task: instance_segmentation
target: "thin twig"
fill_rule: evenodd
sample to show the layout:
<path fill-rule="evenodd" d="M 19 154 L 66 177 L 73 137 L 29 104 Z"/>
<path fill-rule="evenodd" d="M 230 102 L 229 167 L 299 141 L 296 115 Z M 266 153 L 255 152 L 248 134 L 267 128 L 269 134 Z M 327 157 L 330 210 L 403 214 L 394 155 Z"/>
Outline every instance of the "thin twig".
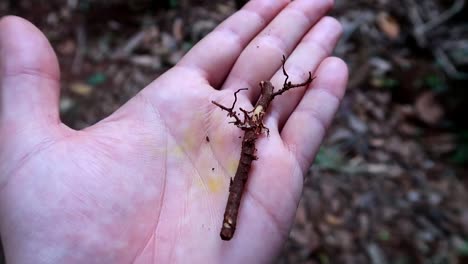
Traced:
<path fill-rule="evenodd" d="M 244 123 L 238 118 L 237 113 L 237 112 L 233 110 L 237 101 L 237 95 L 240 91 L 247 90 L 249 89 L 247 88 L 240 88 L 242 89 L 238 89 L 234 94 L 234 101 L 231 107 L 229 108 L 226 107 L 214 101 L 211 102 L 223 110 L 224 110 L 228 112 L 228 116 L 236 119 L 236 121 L 231 123 L 236 125 Z"/>
<path fill-rule="evenodd" d="M 282 89 L 274 93 L 273 92 L 273 97 L 280 95 L 286 91 L 293 88 L 300 87 L 304 86 L 312 82 L 314 78 L 312 78 L 311 73 L 310 71 L 309 74 L 309 75 L 307 80 L 302 83 L 297 84 L 293 84 L 290 82 L 288 82 L 289 76 L 286 71 L 285 69 L 285 65 L 286 59 L 284 55 L 283 54 L 282 65 L 282 69 L 283 73 L 286 77 L 284 82 L 283 85 Z"/>
<path fill-rule="evenodd" d="M 141 43 L 144 40 L 146 33 L 143 29 L 135 34 L 129 39 L 127 40 L 125 44 L 120 47 L 114 52 L 112 54 L 109 58 L 115 59 L 119 59 L 124 58 L 130 55 Z"/>
<path fill-rule="evenodd" d="M 433 30 L 436 27 L 440 25 L 458 13 L 462 10 L 465 4 L 465 0 L 456 0 L 452 6 L 441 14 L 428 22 L 419 26 L 415 29 L 416 32 L 420 34 L 424 34 L 429 31 Z"/>
<path fill-rule="evenodd" d="M 457 79 L 466 79 L 468 78 L 468 74 L 465 72 L 461 72 L 457 70 L 457 69 L 451 61 L 449 57 L 442 48 L 436 48 L 433 52 L 435 57 L 437 58 L 437 62 L 442 66 L 442 68 L 450 78 Z"/>
<path fill-rule="evenodd" d="M 465 4 L 465 0 L 456 0 L 452 6 L 447 10 L 443 12 L 438 16 L 432 19 L 425 23 L 418 11 L 418 5 L 415 0 L 406 0 L 409 11 L 410 18 L 414 28 L 413 31 L 414 36 L 421 47 L 425 47 L 428 42 L 428 36 L 426 36 L 427 33 L 433 30 L 437 27 L 451 18 L 462 10 Z"/>
<path fill-rule="evenodd" d="M 85 56 L 87 41 L 85 28 L 81 18 L 80 21 L 77 26 L 76 28 L 75 35 L 76 39 L 77 47 L 74 58 L 72 64 L 72 73 L 75 74 L 80 74 L 83 61 L 84 54 Z"/>
<path fill-rule="evenodd" d="M 247 111 L 241 108 L 239 109 L 244 115 L 244 122 L 240 121 L 234 108 L 237 101 L 237 93 L 244 89 L 240 89 L 234 93 L 235 98 L 234 102 L 230 108 L 224 106 L 214 101 L 211 102 L 223 110 L 228 112 L 228 116 L 235 118 L 234 124 L 245 131 L 242 143 L 240 160 L 233 180 L 230 181 L 229 195 L 225 211 L 220 235 L 223 240 L 229 240 L 233 237 L 237 223 L 237 218 L 241 199 L 248 177 L 252 161 L 257 159 L 256 153 L 255 143 L 259 136 L 266 132 L 269 136 L 269 129 L 263 125 L 263 121 L 266 111 L 274 98 L 288 90 L 298 87 L 307 85 L 311 83 L 313 79 L 309 71 L 309 77 L 305 82 L 298 84 L 293 84 L 288 81 L 289 76 L 284 67 L 286 59 L 283 55 L 282 66 L 283 72 L 286 78 L 282 88 L 278 92 L 274 92 L 274 87 L 271 82 L 265 81 L 260 82 L 261 92 L 260 97 L 252 111 Z"/>

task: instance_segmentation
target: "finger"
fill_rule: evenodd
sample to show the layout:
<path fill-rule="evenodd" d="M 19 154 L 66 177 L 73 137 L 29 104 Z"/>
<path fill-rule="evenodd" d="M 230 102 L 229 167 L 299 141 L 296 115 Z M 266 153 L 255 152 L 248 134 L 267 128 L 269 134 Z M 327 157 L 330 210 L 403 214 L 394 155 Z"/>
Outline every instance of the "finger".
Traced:
<path fill-rule="evenodd" d="M 296 48 L 288 59 L 285 65 L 285 69 L 289 77 L 288 81 L 290 81 L 294 84 L 302 83 L 307 80 L 309 72 L 314 73 L 321 62 L 331 54 L 337 43 L 341 35 L 342 31 L 341 25 L 336 19 L 329 17 L 323 17 L 317 24 L 304 38 L 300 44 Z M 278 129 L 281 130 L 286 120 L 290 115 L 301 99 L 305 92 L 307 87 L 300 87 L 291 89 L 281 96 L 276 97 L 271 106 L 268 118 L 274 119 L 278 126 Z M 271 81 L 276 89 L 280 89 L 283 85 L 286 78 L 282 69 L 276 72 Z"/>
<path fill-rule="evenodd" d="M 340 102 L 344 94 L 348 78 L 348 72 L 346 64 L 340 59 L 331 57 L 324 60 L 320 65 L 316 73 L 317 78 L 306 92 L 301 101 L 289 118 L 281 132 L 281 136 L 285 145 L 290 149 L 297 159 L 303 171 L 307 170 L 311 163 L 322 141 L 326 131 L 338 108 Z"/>
<path fill-rule="evenodd" d="M 22 18 L 11 16 L 0 19 L 0 120 L 25 124 L 31 124 L 37 122 L 50 122 L 59 123 L 58 105 L 59 91 L 59 66 L 54 52 L 47 39 L 37 28 L 27 21 Z"/>
<path fill-rule="evenodd" d="M 285 6 L 288 1 L 284 0 L 279 1 L 263 0 L 254 0 L 245 5 L 242 9 L 234 14 L 220 25 L 212 32 L 197 44 L 177 65 L 180 66 L 192 68 L 198 71 L 209 81 L 212 86 L 217 87 L 223 82 L 235 61 L 244 48 L 254 36 L 270 22 L 281 9 Z"/>
<path fill-rule="evenodd" d="M 283 55 L 288 56 L 307 32 L 332 6 L 332 0 L 318 0 L 314 1 L 306 0 L 298 0 L 290 3 L 244 50 L 235 64 L 223 88 L 234 91 L 242 87 L 249 87 L 248 96 L 254 104 L 259 94 L 260 90 L 257 84 L 263 80 L 269 80 L 279 68 L 281 64 L 281 59 Z"/>

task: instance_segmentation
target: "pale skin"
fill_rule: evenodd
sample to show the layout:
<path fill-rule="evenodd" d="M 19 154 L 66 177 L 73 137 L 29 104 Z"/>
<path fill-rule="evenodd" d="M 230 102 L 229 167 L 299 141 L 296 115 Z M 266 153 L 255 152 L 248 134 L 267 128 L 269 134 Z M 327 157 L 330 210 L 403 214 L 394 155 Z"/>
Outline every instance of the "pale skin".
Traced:
<path fill-rule="evenodd" d="M 155 80 L 113 114 L 94 125 L 79 131 L 68 128 L 59 120 L 59 69 L 56 57 L 49 43 L 40 31 L 27 21 L 16 17 L 6 17 L 0 20 L 0 230 L 8 263 L 268 263 L 276 257 L 288 235 L 302 190 L 303 181 L 343 95 L 347 81 L 347 67 L 341 60 L 330 55 L 341 33 L 341 27 L 336 20 L 325 15 L 332 5 L 332 0 L 297 0 L 292 2 L 275 0 L 253 0 L 244 8 L 229 18 L 193 48 L 177 65 Z M 269 137 L 262 136 L 257 143 L 259 159 L 253 163 L 246 192 L 241 203 L 237 229 L 232 241 L 222 241 L 219 236 L 230 180 L 234 174 L 240 153 L 242 131 L 230 123 L 225 113 L 210 102 L 214 100 L 225 105 L 231 105 L 234 91 L 244 87 L 251 89 L 239 93 L 238 105 L 249 111 L 259 97 L 259 81 L 270 80 L 278 89 L 285 80 L 281 70 L 281 55 L 287 55 L 286 68 L 293 82 L 303 82 L 310 70 L 316 78 L 310 86 L 289 91 L 275 99 L 265 117 L 265 124 L 269 129 Z"/>

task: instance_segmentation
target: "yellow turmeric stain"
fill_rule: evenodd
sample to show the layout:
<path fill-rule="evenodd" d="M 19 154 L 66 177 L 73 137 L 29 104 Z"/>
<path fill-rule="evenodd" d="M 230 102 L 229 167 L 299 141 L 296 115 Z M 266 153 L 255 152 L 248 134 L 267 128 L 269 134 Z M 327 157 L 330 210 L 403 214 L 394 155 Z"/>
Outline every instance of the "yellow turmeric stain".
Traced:
<path fill-rule="evenodd" d="M 187 151 L 191 151 L 194 150 L 197 145 L 197 141 L 196 143 L 197 138 L 195 137 L 194 136 L 193 131 L 189 129 L 187 129 L 184 133 L 182 141 L 183 139 L 183 144 L 187 150 Z M 197 140 L 201 140 L 203 139 L 199 139 Z"/>
<path fill-rule="evenodd" d="M 217 193 L 221 191 L 224 186 L 225 183 L 223 182 L 221 177 L 215 177 L 207 177 L 206 180 L 202 180 L 199 176 L 195 182 L 195 184 L 198 190 L 202 189 L 207 191 L 210 193 Z"/>
<path fill-rule="evenodd" d="M 220 151 L 221 149 L 221 151 L 227 148 L 230 141 L 226 140 L 230 137 L 226 137 L 224 133 L 226 132 L 223 130 L 217 134 L 213 133 L 211 137 L 210 136 L 210 141 L 213 149 Z"/>
<path fill-rule="evenodd" d="M 182 137 L 181 143 L 169 149 L 168 153 L 172 156 L 177 158 L 181 158 L 185 155 L 184 150 L 188 152 L 194 151 L 197 145 L 196 139 L 193 135 L 193 131 L 192 133 L 189 128 L 184 133 Z"/>
<path fill-rule="evenodd" d="M 227 172 L 231 175 L 228 176 L 234 176 L 238 166 L 239 160 L 237 159 L 232 159 L 228 160 L 226 167 Z"/>
<path fill-rule="evenodd" d="M 168 154 L 173 157 L 179 158 L 183 157 L 184 153 L 184 152 L 181 146 L 176 146 L 174 147 L 170 149 L 169 148 Z"/>
<path fill-rule="evenodd" d="M 211 193 L 217 193 L 222 189 L 223 183 L 221 179 L 223 178 L 219 177 L 209 177 L 207 182 L 208 188 Z"/>

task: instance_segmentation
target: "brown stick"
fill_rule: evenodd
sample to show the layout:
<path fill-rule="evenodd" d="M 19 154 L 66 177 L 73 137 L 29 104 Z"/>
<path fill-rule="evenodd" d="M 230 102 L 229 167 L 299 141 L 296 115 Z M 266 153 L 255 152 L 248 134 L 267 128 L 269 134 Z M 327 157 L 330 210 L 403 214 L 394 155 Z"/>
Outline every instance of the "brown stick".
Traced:
<path fill-rule="evenodd" d="M 283 72 L 286 78 L 282 88 L 278 91 L 274 93 L 274 86 L 268 81 L 264 81 L 260 82 L 261 94 L 253 110 L 251 112 L 240 109 L 244 114 L 244 121 L 240 120 L 234 108 L 237 101 L 237 93 L 243 89 L 238 90 L 234 94 L 235 99 L 233 105 L 229 108 L 221 105 L 214 101 L 211 102 L 223 110 L 228 112 L 228 116 L 235 118 L 233 124 L 245 131 L 242 143 L 241 154 L 238 166 L 233 180 L 231 179 L 229 191 L 229 195 L 224 215 L 222 227 L 220 235 L 223 240 L 229 240 L 233 237 L 237 223 L 237 218 L 240 204 L 247 180 L 249 172 L 251 167 L 252 161 L 258 159 L 255 155 L 255 145 L 256 141 L 261 134 L 266 131 L 268 134 L 268 128 L 265 127 L 263 123 L 264 116 L 270 104 L 275 97 L 290 89 L 303 86 L 310 84 L 313 80 L 310 71 L 308 79 L 304 82 L 299 84 L 294 84 L 288 82 L 289 76 L 285 70 L 285 58 L 283 55 L 282 66 Z"/>

